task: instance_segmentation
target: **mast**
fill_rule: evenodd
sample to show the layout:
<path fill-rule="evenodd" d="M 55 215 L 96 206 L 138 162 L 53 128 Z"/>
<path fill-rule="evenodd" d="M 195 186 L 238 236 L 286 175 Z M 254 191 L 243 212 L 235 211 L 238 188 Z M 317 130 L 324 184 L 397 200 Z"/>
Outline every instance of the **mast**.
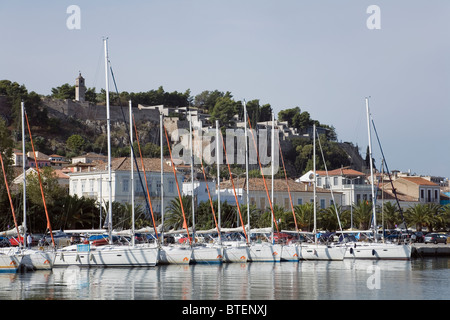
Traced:
<path fill-rule="evenodd" d="M 192 241 L 186 219 L 186 217 L 182 200 L 182 198 L 180 190 L 176 173 L 176 171 L 172 156 L 171 147 L 170 149 L 170 144 L 166 128 L 164 126 L 164 131 L 167 143 L 173 171 L 174 176 L 177 188 L 178 195 L 180 203 L 181 211 L 182 209 L 183 221 L 184 221 L 183 226 L 185 227 L 190 246 L 192 246 Z"/>
<path fill-rule="evenodd" d="M 132 246 L 136 245 L 135 244 L 135 214 L 134 193 L 134 170 L 133 163 L 134 159 L 133 144 L 133 134 L 132 113 L 132 103 L 130 99 L 129 104 L 129 108 L 130 130 L 130 165 L 131 187 L 131 195 L 132 217 Z"/>
<path fill-rule="evenodd" d="M 261 174 L 263 180 L 266 193 L 270 207 L 272 215 L 273 224 L 274 224 L 278 233 L 278 224 L 276 223 L 273 208 L 271 199 L 269 193 L 266 181 L 260 160 L 258 151 L 255 137 L 253 133 L 252 128 L 250 121 L 250 119 L 247 115 L 247 120 L 249 124 L 250 130 L 256 153 Z"/>
<path fill-rule="evenodd" d="M 382 241 L 384 242 L 385 240 L 384 235 L 385 231 L 384 224 L 384 161 L 382 158 L 382 164 L 381 168 L 382 170 L 381 179 L 381 183 L 382 193 L 381 191 L 382 199 L 382 206 L 381 210 L 382 218 Z"/>
<path fill-rule="evenodd" d="M 371 135 L 370 116 L 369 105 L 369 101 L 367 97 L 365 98 L 366 104 L 367 123 L 368 129 L 368 136 L 370 165 L 371 181 L 372 202 L 373 220 L 373 227 L 375 242 L 377 242 L 376 225 L 376 212 L 375 203 L 374 182 L 373 163 L 372 156 Z"/>
<path fill-rule="evenodd" d="M 109 63 L 108 58 L 108 49 L 107 44 L 108 38 L 104 38 L 104 44 L 105 66 L 105 80 L 106 102 L 107 129 L 107 137 L 108 159 L 108 174 L 109 196 L 108 219 L 107 225 L 109 237 L 109 243 L 112 244 L 112 184 L 111 161 L 111 144 L 110 121 L 110 110 L 109 87 L 109 78 L 108 67 Z"/>
<path fill-rule="evenodd" d="M 160 117 L 160 149 L 161 169 L 161 180 L 160 184 L 161 200 L 161 226 L 162 224 L 161 233 L 161 243 L 164 243 L 164 199 L 163 201 L 164 195 L 164 165 L 163 152 L 164 154 L 163 147 L 163 115 L 161 112 Z"/>
<path fill-rule="evenodd" d="M 246 192 L 247 214 L 247 220 L 248 226 L 247 231 L 250 238 L 251 238 L 250 217 L 250 213 L 249 192 L 249 179 L 248 175 L 249 167 L 249 155 L 248 142 L 247 121 L 246 122 L 247 116 L 246 102 L 244 99 L 244 119 L 245 127 L 244 125 L 245 146 L 245 154 L 246 176 Z"/>
<path fill-rule="evenodd" d="M 275 150 L 274 145 L 275 138 L 274 125 L 274 114 L 272 111 L 272 125 L 271 146 L 271 158 L 272 156 L 271 165 L 271 199 L 272 205 L 274 202 L 274 158 L 275 160 L 274 154 Z M 275 214 L 273 210 L 273 213 L 274 216 L 271 223 L 271 241 L 273 245 L 274 243 L 274 233 L 273 222 L 275 218 Z"/>
<path fill-rule="evenodd" d="M 4 167 L 3 157 L 0 151 L 0 161 L 3 173 L 5 185 L 9 200 L 12 214 L 14 223 L 16 229 L 17 235 L 17 242 L 19 247 L 23 247 L 22 246 L 20 239 L 20 232 L 17 221 L 16 217 L 13 203 L 7 179 L 6 170 L 5 165 Z M 25 237 L 26 236 L 22 237 L 25 238 Z"/>
<path fill-rule="evenodd" d="M 191 179 L 192 197 L 191 201 L 192 219 L 193 228 L 192 233 L 193 240 L 195 241 L 195 235 L 196 231 L 195 228 L 195 210 L 194 195 L 195 197 L 194 188 L 194 160 L 193 151 L 192 130 L 192 117 L 190 111 L 189 112 L 189 141 L 190 145 L 191 169 Z"/>
<path fill-rule="evenodd" d="M 313 199 L 314 199 L 313 203 L 314 223 L 314 231 L 313 229 L 314 237 L 314 241 L 316 245 L 317 243 L 317 239 L 316 220 L 317 220 L 316 213 L 316 184 L 317 180 L 316 169 L 316 126 L 314 122 L 313 127 L 313 172 L 314 176 L 313 189 Z"/>
<path fill-rule="evenodd" d="M 28 244 L 26 237 L 27 232 L 26 215 L 26 160 L 25 139 L 25 122 L 24 107 L 24 103 L 22 100 L 21 105 L 22 127 L 22 151 L 23 155 L 22 158 L 23 180 L 23 213 L 24 245 L 26 248 Z"/>
<path fill-rule="evenodd" d="M 24 112 L 30 139 L 32 150 L 34 156 L 35 166 L 37 172 L 40 188 L 45 213 L 47 222 L 47 229 L 49 230 L 52 241 L 52 245 L 54 249 L 55 247 L 55 243 L 51 226 L 50 219 L 48 213 L 43 186 L 39 168 L 37 160 L 36 153 L 34 147 L 33 139 L 32 138 L 31 131 L 28 119 L 26 112 Z"/>
<path fill-rule="evenodd" d="M 218 220 L 219 230 L 221 226 L 221 211 L 220 192 L 220 155 L 219 151 L 221 150 L 220 146 L 219 137 L 219 122 L 220 121 L 216 120 L 216 152 L 217 172 L 217 191 L 218 211 Z"/>

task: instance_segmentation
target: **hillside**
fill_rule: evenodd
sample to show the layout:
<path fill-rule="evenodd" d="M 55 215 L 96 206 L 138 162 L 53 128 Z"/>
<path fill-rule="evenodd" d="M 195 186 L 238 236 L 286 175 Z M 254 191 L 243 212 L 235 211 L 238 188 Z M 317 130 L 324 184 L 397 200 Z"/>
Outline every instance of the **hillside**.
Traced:
<path fill-rule="evenodd" d="M 75 101 L 71 95 L 73 87 L 67 85 L 52 89 L 53 95 L 49 97 L 40 96 L 33 92 L 28 93 L 25 87 L 3 79 L 0 83 L 0 115 L 5 121 L 11 132 L 17 148 L 20 148 L 20 100 L 24 99 L 36 149 L 47 154 L 58 154 L 69 158 L 84 152 L 106 153 L 107 147 L 106 137 L 107 131 L 106 109 L 104 104 L 94 102 L 103 100 L 104 92 L 97 94 L 91 101 Z M 229 92 L 225 93 L 218 91 L 205 91 L 195 97 L 190 97 L 189 89 L 184 93 L 166 92 L 161 88 L 142 93 L 130 93 L 112 94 L 110 111 L 111 129 L 111 143 L 114 157 L 129 154 L 129 121 L 128 100 L 133 99 L 133 115 L 144 156 L 159 156 L 159 109 L 138 108 L 139 104 L 155 105 L 159 103 L 170 108 L 172 118 L 165 118 L 165 123 L 170 135 L 174 129 L 189 127 L 177 105 L 181 105 L 184 110 L 191 104 L 198 109 L 202 109 L 212 122 L 217 119 L 227 127 L 234 127 L 237 115 L 242 118 L 243 102 L 234 100 Z M 344 166 L 350 166 L 356 170 L 365 171 L 364 162 L 357 149 L 350 144 L 337 144 L 333 126 L 323 125 L 319 121 L 310 119 L 309 113 L 296 107 L 279 112 L 279 119 L 285 117 L 291 131 L 300 133 L 281 142 L 288 172 L 292 176 L 297 176 L 312 168 L 312 155 L 311 128 L 313 123 L 321 128 L 324 152 L 327 157 L 327 166 L 330 170 Z M 268 120 L 272 111 L 271 104 L 259 105 L 259 99 L 247 102 L 247 110 L 252 123 Z M 318 155 L 318 170 L 324 167 Z M 208 125 L 208 120 L 203 119 L 203 126 Z M 78 136 L 69 143 L 68 138 Z"/>

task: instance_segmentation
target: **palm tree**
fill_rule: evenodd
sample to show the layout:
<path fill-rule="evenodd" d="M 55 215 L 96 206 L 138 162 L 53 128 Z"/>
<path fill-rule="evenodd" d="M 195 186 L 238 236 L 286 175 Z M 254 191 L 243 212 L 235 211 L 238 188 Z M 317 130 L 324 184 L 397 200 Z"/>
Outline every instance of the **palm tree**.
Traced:
<path fill-rule="evenodd" d="M 55 219 L 51 222 L 55 227 L 65 229 L 75 229 L 82 228 L 86 229 L 93 228 L 94 224 L 98 221 L 99 211 L 95 199 L 80 197 L 76 195 L 65 195 L 64 197 L 56 198 L 53 204 L 49 208 L 49 215 Z"/>
<path fill-rule="evenodd" d="M 406 219 L 408 223 L 415 225 L 417 230 L 421 231 L 423 226 L 427 226 L 431 232 L 435 219 L 434 214 L 432 208 L 427 204 L 418 203 L 414 206 L 407 209 L 406 212 Z"/>
<path fill-rule="evenodd" d="M 353 213 L 354 221 L 359 224 L 359 229 L 366 230 L 369 228 L 372 217 L 372 202 L 366 201 L 359 201 L 353 208 Z"/>
<path fill-rule="evenodd" d="M 183 211 L 182 210 L 181 205 L 182 204 L 186 218 L 187 227 L 190 227 L 192 223 L 191 216 L 191 196 L 182 196 L 181 203 L 179 198 L 172 199 L 169 205 L 167 212 L 167 217 L 165 221 L 165 224 L 172 227 L 176 229 L 180 229 L 185 228 L 184 223 Z"/>
<path fill-rule="evenodd" d="M 319 228 L 321 228 L 325 230 L 335 230 L 339 229 L 338 216 L 337 217 L 338 213 L 340 216 L 341 209 L 340 207 L 336 207 L 338 212 L 336 212 L 336 208 L 333 206 L 329 206 L 329 207 L 325 209 L 321 209 L 319 212 L 318 223 Z"/>
<path fill-rule="evenodd" d="M 448 204 L 446 205 L 441 207 L 440 218 L 442 221 L 443 222 L 441 228 L 444 230 L 448 229 L 450 226 L 450 204 Z"/>
<path fill-rule="evenodd" d="M 391 202 L 385 202 L 383 206 L 383 213 L 382 211 L 384 221 L 387 228 L 390 229 L 394 228 L 396 224 L 400 224 L 400 218 L 398 209 L 396 205 Z"/>
<path fill-rule="evenodd" d="M 250 216 L 250 225 L 253 226 L 257 226 L 254 224 L 256 224 L 260 215 L 260 210 L 256 208 L 256 205 L 252 204 L 250 204 L 250 210 L 249 208 Z M 248 205 L 244 204 L 240 206 L 240 209 L 244 223 L 245 224 L 247 224 L 248 221 L 247 216 L 247 206 Z"/>
<path fill-rule="evenodd" d="M 303 204 L 301 205 L 297 205 L 294 207 L 294 211 L 296 215 L 299 229 L 305 229 L 308 231 L 312 231 L 313 223 L 313 217 L 314 203 L 310 202 L 310 203 Z"/>

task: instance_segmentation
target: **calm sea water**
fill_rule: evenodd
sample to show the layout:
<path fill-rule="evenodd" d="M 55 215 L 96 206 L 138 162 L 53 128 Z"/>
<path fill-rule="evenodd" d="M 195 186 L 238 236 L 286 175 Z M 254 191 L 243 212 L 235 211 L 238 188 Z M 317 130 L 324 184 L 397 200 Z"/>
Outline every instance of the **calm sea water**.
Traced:
<path fill-rule="evenodd" d="M 450 258 L 427 258 L 408 261 L 366 261 L 350 260 L 326 262 L 320 261 L 269 263 L 227 264 L 219 265 L 159 266 L 152 268 L 81 268 L 77 267 L 57 268 L 51 271 L 39 271 L 14 274 L 0 274 L 0 299 L 5 300 L 67 300 L 224 300 L 283 300 L 384 299 L 421 299 L 450 299 Z"/>

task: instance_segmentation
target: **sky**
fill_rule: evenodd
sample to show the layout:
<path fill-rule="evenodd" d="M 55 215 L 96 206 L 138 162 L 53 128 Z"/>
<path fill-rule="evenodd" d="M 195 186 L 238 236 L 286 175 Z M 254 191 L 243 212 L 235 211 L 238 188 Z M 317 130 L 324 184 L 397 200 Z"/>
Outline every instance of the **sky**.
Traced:
<path fill-rule="evenodd" d="M 205 90 L 230 91 L 236 101 L 259 99 L 261 104 L 270 103 L 276 115 L 280 110 L 297 107 L 310 113 L 311 118 L 334 127 L 340 141 L 347 141 L 359 146 L 364 158 L 368 142 L 365 98 L 369 97 L 369 105 L 389 170 L 409 171 L 414 174 L 450 177 L 450 109 L 448 96 L 450 80 L 450 0 L 320 0 L 316 1 L 296 0 L 202 0 L 102 1 L 50 0 L 30 1 L 0 1 L 0 80 L 7 79 L 25 85 L 28 90 L 47 95 L 52 89 L 65 83 L 73 84 L 80 71 L 89 87 L 104 88 L 103 38 L 108 37 L 109 54 L 119 91 L 138 92 L 153 90 L 163 85 L 164 90 L 184 92 L 189 89 L 193 97 Z M 382 156 L 375 135 L 372 130 L 372 148 L 376 168 L 380 168 Z M 69 9 L 71 5 L 79 6 L 79 14 Z M 373 5 L 377 6 L 375 11 L 367 9 Z"/>

